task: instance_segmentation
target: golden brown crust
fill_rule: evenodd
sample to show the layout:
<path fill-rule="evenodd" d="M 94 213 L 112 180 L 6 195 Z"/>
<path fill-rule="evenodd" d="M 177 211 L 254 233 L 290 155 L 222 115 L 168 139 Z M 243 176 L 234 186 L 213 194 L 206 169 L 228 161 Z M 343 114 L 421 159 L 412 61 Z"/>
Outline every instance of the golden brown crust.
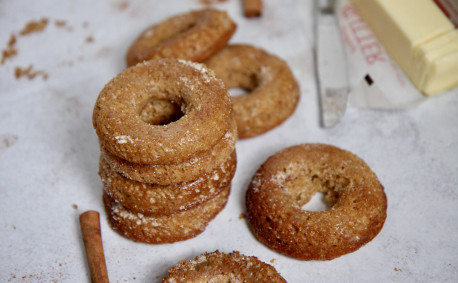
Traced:
<path fill-rule="evenodd" d="M 193 11 L 171 17 L 146 29 L 130 46 L 126 55 L 126 62 L 129 67 L 145 60 L 173 57 L 197 62 L 201 62 L 223 47 L 229 41 L 236 29 L 236 25 L 231 19 L 226 12 L 212 9 Z"/>
<path fill-rule="evenodd" d="M 279 282 L 286 282 L 286 280 L 278 273 L 274 267 L 261 261 L 253 256 L 245 256 L 236 251 L 226 254 L 217 251 L 209 253 L 205 253 L 189 261 L 183 260 L 179 262 L 168 271 L 168 275 L 164 278 L 162 282 L 178 283 L 191 282 L 244 282 L 248 283 L 253 282 L 270 282 L 274 283 Z"/>
<path fill-rule="evenodd" d="M 104 185 L 104 190 L 111 198 L 116 200 L 123 206 L 129 209 L 146 215 L 169 214 L 175 213 L 190 209 L 207 201 L 213 198 L 230 183 L 234 175 L 236 168 L 236 153 L 234 151 L 226 162 L 208 174 L 202 176 L 190 182 L 165 185 L 142 183 L 128 179 L 112 170 L 103 158 L 100 159 L 100 167 L 99 174 Z"/>
<path fill-rule="evenodd" d="M 213 72 L 200 64 L 176 59 L 160 59 L 142 63 L 127 69 L 110 81 L 104 88 L 99 95 L 94 108 L 93 117 L 93 125 L 101 142 L 109 152 L 121 158 L 131 162 L 143 164 L 175 164 L 185 161 L 194 155 L 207 150 L 215 145 L 227 132 L 230 126 L 231 106 L 231 100 L 222 82 L 214 76 Z M 183 116 L 176 121 L 165 125 L 152 125 L 142 120 L 139 113 L 150 99 L 165 99 L 181 106 Z"/>
<path fill-rule="evenodd" d="M 171 243 L 188 239 L 196 236 L 203 232 L 211 220 L 225 207 L 230 191 L 230 182 L 216 197 L 193 208 L 178 213 L 150 216 L 130 210 L 124 207 L 118 202 L 109 197 L 105 192 L 103 195 L 103 199 L 109 222 L 113 229 L 117 230 L 123 235 L 133 240 L 147 243 L 156 244 Z"/>
<path fill-rule="evenodd" d="M 387 199 L 382 185 L 365 162 L 352 153 L 333 146 L 321 144 L 305 144 L 288 148 L 270 157 L 255 174 L 246 194 L 247 218 L 254 233 L 259 240 L 273 249 L 292 257 L 304 260 L 329 260 L 354 251 L 370 241 L 380 232 L 386 219 Z M 324 193 L 328 202 L 331 206 L 328 210 L 318 212 L 302 210 L 302 207 L 317 190 Z"/>
<path fill-rule="evenodd" d="M 247 90 L 248 94 L 232 97 L 234 113 L 237 120 L 238 131 L 238 135 L 240 139 L 253 137 L 264 133 L 276 127 L 282 123 L 292 115 L 298 103 L 300 94 L 299 87 L 288 65 L 280 58 L 254 46 L 238 44 L 236 45 L 229 45 L 219 51 L 204 62 L 207 66 L 215 72 L 216 76 L 223 80 L 227 88 L 231 88 L 238 87 Z"/>
<path fill-rule="evenodd" d="M 191 181 L 214 170 L 214 168 L 223 163 L 234 150 L 237 137 L 237 129 L 234 117 L 232 116 L 229 131 L 211 148 L 201 153 L 192 156 L 187 160 L 183 162 L 175 164 L 169 164 L 163 165 L 161 164 L 153 165 L 133 163 L 117 157 L 109 152 L 101 144 L 101 155 L 108 163 L 113 170 L 120 173 L 130 179 L 141 182 L 154 183 L 164 185 Z"/>

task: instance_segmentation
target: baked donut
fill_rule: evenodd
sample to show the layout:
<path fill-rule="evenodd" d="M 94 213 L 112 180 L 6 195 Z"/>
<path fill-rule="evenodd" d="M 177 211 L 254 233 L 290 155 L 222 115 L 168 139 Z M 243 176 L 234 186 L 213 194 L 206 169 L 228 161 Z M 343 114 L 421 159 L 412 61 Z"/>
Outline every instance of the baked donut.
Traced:
<path fill-rule="evenodd" d="M 286 282 L 286 280 L 278 273 L 274 267 L 261 261 L 257 258 L 253 256 L 246 256 L 235 251 L 229 254 L 221 253 L 218 250 L 210 253 L 205 253 L 189 261 L 185 260 L 180 261 L 168 271 L 168 275 L 164 278 L 162 282 L 168 282 L 172 283 L 187 282 L 243 282 L 247 283 L 251 282 L 255 283 L 260 282 Z"/>
<path fill-rule="evenodd" d="M 256 237 L 272 249 L 295 258 L 305 260 L 329 260 L 354 251 L 373 239 L 383 227 L 386 217 L 387 201 L 383 186 L 365 162 L 352 153 L 330 145 L 320 144 L 302 144 L 285 149 L 267 159 L 254 176 L 246 194 L 247 219 Z M 324 211 L 308 211 L 301 208 L 317 191 L 323 192 L 330 208 Z"/>
<path fill-rule="evenodd" d="M 127 51 L 126 58 L 127 65 L 131 66 L 143 61 L 147 60 L 173 57 L 198 62 L 202 61 L 227 44 L 236 29 L 236 25 L 226 12 L 212 9 L 206 9 L 181 14 L 171 17 L 146 29 L 140 35 L 132 44 Z"/>
<path fill-rule="evenodd" d="M 108 220 L 112 228 L 118 231 L 123 235 L 133 240 L 147 243 L 156 244 L 171 243 L 192 238 L 198 235 L 204 231 L 210 221 L 225 207 L 230 191 L 231 183 L 225 185 L 224 189 L 212 199 L 190 209 L 171 214 L 151 215 L 146 215 L 126 208 L 105 193 L 103 195 L 104 206 L 108 216 Z"/>
<path fill-rule="evenodd" d="M 103 158 L 100 159 L 100 167 L 99 174 L 104 185 L 104 190 L 111 198 L 116 200 L 124 207 L 146 215 L 167 214 L 175 213 L 190 209 L 207 201 L 214 197 L 230 183 L 235 173 L 236 167 L 236 153 L 234 151 L 226 162 L 208 174 L 202 176 L 190 182 L 165 185 L 142 183 L 128 179 L 112 170 Z"/>
<path fill-rule="evenodd" d="M 231 116 L 231 122 L 229 131 L 211 148 L 201 153 L 192 156 L 187 160 L 181 163 L 169 164 L 164 165 L 160 164 L 154 165 L 134 163 L 127 161 L 112 154 L 102 145 L 100 145 L 101 151 L 101 155 L 108 163 L 113 170 L 120 173 L 127 178 L 140 182 L 153 183 L 164 185 L 191 181 L 203 175 L 210 173 L 216 167 L 223 163 L 235 148 L 235 144 L 237 139 L 237 129 L 235 121 Z M 167 119 L 168 116 L 162 116 Z M 151 119 L 158 119 L 153 117 Z"/>
<path fill-rule="evenodd" d="M 207 66 L 215 72 L 216 76 L 223 80 L 227 88 L 242 88 L 249 92 L 243 95 L 232 97 L 234 113 L 236 119 L 238 130 L 238 135 L 240 139 L 253 137 L 264 133 L 274 128 L 284 122 L 287 118 L 291 116 L 298 104 L 300 92 L 298 84 L 286 62 L 274 55 L 270 54 L 259 48 L 248 45 L 236 44 L 238 45 L 228 45 L 219 51 L 204 62 Z"/>
<path fill-rule="evenodd" d="M 93 111 L 93 124 L 100 141 L 110 153 L 131 162 L 143 164 L 174 164 L 186 161 L 192 156 L 207 150 L 215 145 L 229 131 L 231 112 L 231 101 L 226 89 L 221 81 L 214 76 L 213 72 L 200 64 L 177 59 L 165 58 L 141 63 L 127 69 L 113 79 L 103 88 L 98 97 Z M 165 100 L 178 104 L 181 109 L 183 116 L 176 121 L 163 125 L 153 125 L 141 119 L 141 112 L 151 99 L 158 100 Z"/>

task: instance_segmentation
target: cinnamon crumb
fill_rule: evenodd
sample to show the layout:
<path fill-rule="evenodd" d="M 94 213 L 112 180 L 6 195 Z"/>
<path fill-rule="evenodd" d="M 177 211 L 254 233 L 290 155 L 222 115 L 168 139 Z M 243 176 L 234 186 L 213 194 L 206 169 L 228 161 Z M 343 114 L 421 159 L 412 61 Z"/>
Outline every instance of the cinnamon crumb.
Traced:
<path fill-rule="evenodd" d="M 91 36 L 88 36 L 85 41 L 87 43 L 92 43 L 94 40 L 95 39 Z"/>
<path fill-rule="evenodd" d="M 24 76 L 25 76 L 29 79 L 33 79 L 37 76 L 42 76 L 43 80 L 45 80 L 48 78 L 48 74 L 45 72 L 41 70 L 33 70 L 33 66 L 31 65 L 28 66 L 28 67 L 24 69 L 19 67 L 16 67 L 15 70 L 15 75 L 16 79 L 18 79 Z"/>
<path fill-rule="evenodd" d="M 64 20 L 55 20 L 55 22 L 54 22 L 57 27 L 62 27 L 66 25 L 66 21 Z"/>
<path fill-rule="evenodd" d="M 10 37 L 9 42 L 8 40 L 7 48 L 2 51 L 2 58 L 0 63 L 2 64 L 4 63 L 6 59 L 13 57 L 16 55 L 17 55 L 17 50 L 15 46 L 16 42 L 17 42 L 16 38 L 14 34 L 13 33 Z"/>
<path fill-rule="evenodd" d="M 199 0 L 200 3 L 204 5 L 211 5 L 217 3 L 222 3 L 228 1 L 226 0 Z"/>
<path fill-rule="evenodd" d="M 48 23 L 48 19 L 44 18 L 39 21 L 29 21 L 23 29 L 19 34 L 22 35 L 26 35 L 34 32 L 38 32 L 44 30 Z"/>

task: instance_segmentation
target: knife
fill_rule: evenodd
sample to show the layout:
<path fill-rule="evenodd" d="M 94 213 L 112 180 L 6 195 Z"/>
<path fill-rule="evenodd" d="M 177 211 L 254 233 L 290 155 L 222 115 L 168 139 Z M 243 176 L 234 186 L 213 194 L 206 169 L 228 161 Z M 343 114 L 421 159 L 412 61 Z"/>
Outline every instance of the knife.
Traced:
<path fill-rule="evenodd" d="M 334 12 L 335 0 L 315 0 L 315 69 L 317 81 L 317 86 L 320 99 L 321 126 L 326 128 L 331 127 L 339 123 L 345 112 L 347 103 L 349 88 L 347 69 L 347 65 L 343 43 L 336 16 Z"/>

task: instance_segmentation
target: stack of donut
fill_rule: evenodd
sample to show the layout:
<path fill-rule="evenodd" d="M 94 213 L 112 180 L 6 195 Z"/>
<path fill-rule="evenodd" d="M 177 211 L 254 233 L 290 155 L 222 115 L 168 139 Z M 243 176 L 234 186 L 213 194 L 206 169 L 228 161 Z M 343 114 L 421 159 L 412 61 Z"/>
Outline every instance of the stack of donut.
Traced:
<path fill-rule="evenodd" d="M 103 183 L 103 200 L 111 226 L 127 237 L 138 241 L 157 244 L 175 242 L 191 238 L 201 233 L 207 225 L 224 207 L 227 201 L 236 167 L 235 143 L 237 138 L 237 128 L 233 117 L 230 97 L 222 82 L 214 76 L 213 72 L 200 64 L 182 60 L 169 58 L 146 61 L 125 70 L 109 82 L 100 93 L 95 105 L 93 115 L 93 124 L 99 139 L 101 151 L 99 173 Z"/>

